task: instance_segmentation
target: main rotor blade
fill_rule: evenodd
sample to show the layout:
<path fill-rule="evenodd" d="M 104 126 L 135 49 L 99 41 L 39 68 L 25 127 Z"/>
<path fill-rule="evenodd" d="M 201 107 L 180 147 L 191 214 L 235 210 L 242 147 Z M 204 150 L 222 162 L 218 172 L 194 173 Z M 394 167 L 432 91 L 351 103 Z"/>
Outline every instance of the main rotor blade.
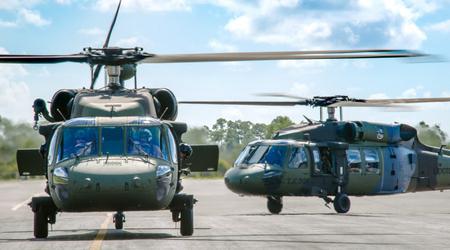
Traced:
<path fill-rule="evenodd" d="M 273 101 L 180 101 L 179 104 L 196 104 L 217 105 L 239 105 L 260 106 L 287 106 L 304 105 L 308 105 L 304 102 L 282 101 L 277 102 Z"/>
<path fill-rule="evenodd" d="M 233 61 L 271 60 L 293 60 L 316 59 L 354 59 L 377 58 L 387 58 L 414 57 L 425 56 L 425 54 L 407 50 L 326 50 L 322 51 L 289 51 L 267 52 L 248 52 L 226 53 L 211 53 L 189 54 L 175 54 L 159 55 L 155 54 L 140 61 L 140 63 L 167 63 L 190 62 L 210 62 Z"/>
<path fill-rule="evenodd" d="M 345 107 L 343 106 L 352 107 L 400 107 L 400 106 L 404 107 L 406 105 L 400 105 L 402 104 L 425 103 L 446 102 L 450 102 L 450 97 L 442 97 L 440 98 L 411 98 L 389 99 L 368 99 L 361 102 L 342 101 L 330 105 L 327 107 Z"/>
<path fill-rule="evenodd" d="M 257 96 L 274 97 L 278 97 L 289 98 L 299 100 L 308 100 L 311 98 L 302 97 L 295 95 L 288 94 L 284 93 L 280 93 L 274 92 L 272 93 L 259 93 L 255 95 Z"/>
<path fill-rule="evenodd" d="M 84 54 L 59 55 L 24 55 L 4 54 L 0 54 L 0 63 L 17 64 L 45 64 L 62 63 L 67 62 L 88 63 L 88 56 Z"/>
<path fill-rule="evenodd" d="M 95 72 L 94 70 L 93 77 L 91 83 L 90 89 L 93 89 L 96 81 L 97 80 L 103 65 L 96 65 Z"/>
<path fill-rule="evenodd" d="M 103 48 L 107 48 L 109 44 L 110 38 L 114 27 L 117 19 L 122 0 L 120 0 L 117 8 L 112 22 L 110 26 L 109 33 L 108 31 L 107 37 L 103 46 Z"/>

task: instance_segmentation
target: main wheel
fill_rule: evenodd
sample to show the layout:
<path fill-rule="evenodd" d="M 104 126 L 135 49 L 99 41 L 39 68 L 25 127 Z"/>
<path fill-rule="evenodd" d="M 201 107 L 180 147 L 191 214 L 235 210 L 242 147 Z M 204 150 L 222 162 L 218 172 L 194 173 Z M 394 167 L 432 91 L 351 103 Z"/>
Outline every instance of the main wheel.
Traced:
<path fill-rule="evenodd" d="M 333 202 L 334 208 L 337 213 L 347 213 L 350 209 L 351 203 L 349 197 L 345 194 L 339 193 L 341 194 L 336 195 L 336 196 Z"/>
<path fill-rule="evenodd" d="M 182 236 L 190 236 L 192 235 L 194 230 L 193 225 L 193 209 L 191 208 L 185 208 L 185 209 L 181 211 L 181 219 L 180 232 Z"/>
<path fill-rule="evenodd" d="M 116 230 L 117 229 L 123 229 L 124 215 L 121 213 L 117 213 L 114 216 L 114 220 Z"/>
<path fill-rule="evenodd" d="M 270 213 L 275 214 L 279 214 L 282 210 L 283 206 L 282 202 L 282 198 L 280 197 L 272 196 L 268 196 L 267 199 L 267 207 Z"/>
<path fill-rule="evenodd" d="M 48 234 L 48 229 L 47 212 L 41 205 L 34 214 L 34 234 L 35 238 L 47 238 Z"/>

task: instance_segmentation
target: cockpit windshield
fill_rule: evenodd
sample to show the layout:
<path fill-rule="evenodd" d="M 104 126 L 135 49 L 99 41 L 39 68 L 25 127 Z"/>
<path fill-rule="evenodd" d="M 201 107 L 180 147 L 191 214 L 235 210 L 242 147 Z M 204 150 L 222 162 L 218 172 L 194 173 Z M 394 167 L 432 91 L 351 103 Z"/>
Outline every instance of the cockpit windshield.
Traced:
<path fill-rule="evenodd" d="M 249 165 L 259 163 L 266 163 L 272 165 L 277 165 L 281 167 L 283 166 L 286 156 L 287 151 L 290 147 L 287 145 L 250 145 L 245 148 L 240 155 L 236 161 L 235 166 L 243 164 Z"/>
<path fill-rule="evenodd" d="M 58 161 L 66 160 L 71 158 L 87 156 L 110 155 L 142 155 L 167 160 L 169 159 L 166 138 L 162 136 L 161 130 L 161 126 L 101 126 L 99 127 L 67 127 L 63 128 L 61 142 L 58 151 Z"/>

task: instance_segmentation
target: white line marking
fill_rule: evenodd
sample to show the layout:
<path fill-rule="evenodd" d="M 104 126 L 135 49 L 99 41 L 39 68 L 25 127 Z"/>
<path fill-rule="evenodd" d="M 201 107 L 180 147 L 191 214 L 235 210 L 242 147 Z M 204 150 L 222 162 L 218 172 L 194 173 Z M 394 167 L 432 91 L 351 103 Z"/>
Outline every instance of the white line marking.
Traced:
<path fill-rule="evenodd" d="M 31 202 L 31 199 L 35 196 L 39 196 L 44 194 L 46 193 L 37 193 L 33 195 L 24 201 L 18 204 L 11 208 L 12 211 L 16 211 L 30 202 Z"/>

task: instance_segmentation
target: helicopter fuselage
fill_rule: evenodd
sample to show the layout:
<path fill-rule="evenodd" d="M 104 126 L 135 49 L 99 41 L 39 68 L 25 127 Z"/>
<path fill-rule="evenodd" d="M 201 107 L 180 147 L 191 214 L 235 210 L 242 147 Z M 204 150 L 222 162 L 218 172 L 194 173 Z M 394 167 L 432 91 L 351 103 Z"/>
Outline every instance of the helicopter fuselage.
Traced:
<path fill-rule="evenodd" d="M 427 146 L 420 143 L 415 129 L 409 126 L 397 124 L 392 125 L 363 122 L 345 122 L 329 121 L 321 124 L 313 124 L 288 128 L 279 132 L 272 140 L 265 140 L 252 142 L 244 149 L 232 168 L 225 175 L 225 182 L 228 188 L 236 193 L 246 195 L 258 195 L 271 197 L 294 196 L 316 196 L 327 199 L 327 195 L 334 196 L 341 194 L 360 196 L 365 195 L 382 195 L 421 191 L 450 189 L 450 153 L 442 149 Z"/>

